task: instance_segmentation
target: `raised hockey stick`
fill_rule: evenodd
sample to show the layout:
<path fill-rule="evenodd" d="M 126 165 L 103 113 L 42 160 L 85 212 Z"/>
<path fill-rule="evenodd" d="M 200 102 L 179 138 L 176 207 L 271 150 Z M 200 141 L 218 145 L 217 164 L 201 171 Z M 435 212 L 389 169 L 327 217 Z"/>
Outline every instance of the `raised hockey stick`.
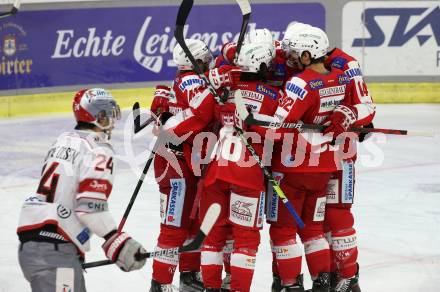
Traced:
<path fill-rule="evenodd" d="M 239 37 L 237 42 L 236 51 L 236 55 L 238 58 L 244 39 L 244 38 L 250 18 L 251 14 L 251 8 L 250 4 L 248 0 L 236 0 L 236 1 L 239 6 L 242 13 L 242 23 Z"/>
<path fill-rule="evenodd" d="M 283 202 L 296 221 L 297 225 L 301 228 L 305 225 L 304 224 L 292 205 L 290 203 L 279 186 L 278 182 L 274 179 L 270 171 L 262 164 L 261 160 L 253 147 L 248 142 L 244 136 L 241 129 L 237 128 L 240 135 L 247 148 L 253 156 L 256 161 L 259 162 L 259 166 L 262 167 L 264 174 L 269 181 L 273 181 L 274 190 Z M 187 47 L 184 41 L 183 33 L 183 29 L 184 25 L 192 7 L 193 1 L 191 0 L 183 0 L 178 13 L 176 24 L 176 29 L 174 33 L 175 37 L 177 41 L 181 46 L 194 66 L 197 67 L 196 61 Z M 206 83 L 211 93 L 219 99 L 219 96 L 210 83 Z"/>
<path fill-rule="evenodd" d="M 174 33 L 174 36 L 179 44 L 180 45 L 194 67 L 194 71 L 196 72 L 200 79 L 202 79 L 205 84 L 208 85 L 208 89 L 216 98 L 218 102 L 223 103 L 226 101 L 218 95 L 209 80 L 205 75 L 202 68 L 199 65 L 192 54 L 190 52 L 184 40 L 184 28 L 185 24 L 193 5 L 193 0 L 183 0 L 179 9 L 178 14 L 176 20 L 176 25 Z"/>
<path fill-rule="evenodd" d="M 241 119 L 248 125 L 255 125 L 275 129 L 281 128 L 286 129 L 311 130 L 323 131 L 327 127 L 322 125 L 309 124 L 305 124 L 301 122 L 293 123 L 282 123 L 266 120 L 255 119 L 252 113 L 249 113 L 244 102 L 242 95 L 241 90 L 236 90 L 234 93 L 234 98 L 236 105 L 237 111 Z M 379 133 L 395 135 L 417 136 L 424 137 L 435 137 L 433 132 L 414 131 L 402 130 L 391 129 L 373 128 L 367 128 L 353 127 L 349 129 L 349 132 L 364 133 Z"/>
<path fill-rule="evenodd" d="M 175 248 L 165 249 L 158 251 L 143 253 L 136 255 L 137 260 L 165 255 L 173 255 L 178 254 L 182 252 L 186 252 L 193 251 L 199 249 L 204 240 L 210 231 L 217 220 L 219 216 L 221 208 L 219 204 L 213 203 L 208 209 L 199 231 L 196 236 L 194 240 L 187 245 Z M 105 260 L 89 263 L 83 264 L 83 269 L 91 268 L 105 265 L 114 264 L 109 260 Z"/>
<path fill-rule="evenodd" d="M 13 6 L 11 10 L 7 12 L 0 13 L 0 19 L 8 17 L 8 16 L 17 14 L 21 4 L 21 0 L 15 0 L 13 4 Z"/>

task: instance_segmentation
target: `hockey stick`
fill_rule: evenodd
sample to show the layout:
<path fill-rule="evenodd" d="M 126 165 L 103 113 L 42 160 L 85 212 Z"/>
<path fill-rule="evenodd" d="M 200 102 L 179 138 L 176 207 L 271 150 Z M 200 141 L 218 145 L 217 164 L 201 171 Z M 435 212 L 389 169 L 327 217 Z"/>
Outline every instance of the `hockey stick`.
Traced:
<path fill-rule="evenodd" d="M 144 180 L 153 160 L 155 153 L 155 151 L 160 143 L 158 139 L 153 147 L 153 149 L 150 154 L 135 188 L 128 205 L 126 209 L 118 226 L 118 232 L 121 232 L 130 213 L 139 192 Z M 113 262 L 109 260 L 104 260 L 100 261 L 86 263 L 83 264 L 83 269 L 105 265 L 112 264 Z M 137 101 L 133 106 L 133 112 L 135 128 L 135 134 L 136 132 L 136 123 L 140 123 L 139 108 L 139 104 Z M 134 112 L 137 111 L 138 115 Z"/>
<path fill-rule="evenodd" d="M 140 260 L 148 258 L 161 256 L 166 255 L 175 255 L 180 253 L 185 252 L 193 251 L 199 249 L 204 240 L 210 231 L 217 220 L 219 216 L 221 207 L 218 203 L 213 203 L 208 209 L 199 231 L 194 240 L 188 244 L 180 247 L 165 249 L 157 251 L 137 254 L 136 256 L 136 260 Z M 83 264 L 83 269 L 91 268 L 105 265 L 114 264 L 109 260 L 101 261 Z"/>
<path fill-rule="evenodd" d="M 136 134 L 153 122 L 157 119 L 153 116 L 151 117 L 146 121 L 142 124 L 141 125 L 140 118 L 140 106 L 138 102 L 135 102 L 133 106 L 133 110 L 134 128 L 134 134 Z"/>
<path fill-rule="evenodd" d="M 284 194 L 279 186 L 278 182 L 276 182 L 268 169 L 263 167 L 264 166 L 254 148 L 248 142 L 244 136 L 241 129 L 237 128 L 240 135 L 247 148 L 253 156 L 255 160 L 260 162 L 259 165 L 263 170 L 264 175 L 270 180 L 274 182 L 274 189 L 277 194 L 282 200 L 283 202 L 296 221 L 296 222 L 301 229 L 304 225 L 304 224 L 299 216 Z M 184 25 L 192 7 L 193 1 L 191 0 L 183 0 L 178 13 L 176 24 L 176 29 L 174 33 L 176 39 L 179 44 L 184 50 L 193 65 L 197 67 L 196 61 L 187 47 L 184 41 L 183 33 L 183 29 Z M 206 83 L 211 93 L 219 99 L 219 96 L 210 83 Z"/>
<path fill-rule="evenodd" d="M 267 120 L 263 120 L 255 119 L 252 113 L 248 112 L 241 93 L 241 90 L 236 90 L 234 94 L 234 98 L 236 105 L 237 111 L 241 119 L 248 125 L 255 125 L 275 129 L 283 128 L 284 129 L 311 130 L 316 130 L 321 132 L 327 127 L 322 125 L 309 124 L 305 124 L 301 122 L 293 123 L 283 123 Z M 395 135 L 417 136 L 424 137 L 434 137 L 434 133 L 432 132 L 415 131 L 401 130 L 392 129 L 372 128 L 365 128 L 353 127 L 349 129 L 349 132 L 364 133 L 379 133 Z"/>
<path fill-rule="evenodd" d="M 15 0 L 13 4 L 13 6 L 11 10 L 7 12 L 0 13 L 0 19 L 8 17 L 8 16 L 17 14 L 21 4 L 21 0 Z"/>
<path fill-rule="evenodd" d="M 239 6 L 242 13 L 242 23 L 239 37 L 237 42 L 236 51 L 236 57 L 238 58 L 244 39 L 244 38 L 250 18 L 251 12 L 251 8 L 250 4 L 248 0 L 236 0 L 236 1 Z"/>
<path fill-rule="evenodd" d="M 176 25 L 174 33 L 174 36 L 178 43 L 180 45 L 194 67 L 194 71 L 198 74 L 199 78 L 203 80 L 204 84 L 208 85 L 208 90 L 216 97 L 217 101 L 223 104 L 226 101 L 220 97 L 216 92 L 209 80 L 204 74 L 203 70 L 197 62 L 194 57 L 189 50 L 185 42 L 184 37 L 184 28 L 185 24 L 193 5 L 193 0 L 183 0 L 179 9 L 178 14 L 176 20 Z"/>

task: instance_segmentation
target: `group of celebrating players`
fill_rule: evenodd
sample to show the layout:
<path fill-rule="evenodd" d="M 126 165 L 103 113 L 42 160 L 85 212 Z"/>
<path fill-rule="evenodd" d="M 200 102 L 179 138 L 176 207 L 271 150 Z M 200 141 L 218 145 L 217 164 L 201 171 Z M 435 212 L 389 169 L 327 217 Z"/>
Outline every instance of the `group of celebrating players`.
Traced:
<path fill-rule="evenodd" d="M 175 161 L 157 151 L 154 162 L 154 169 L 160 192 L 160 230 L 156 250 L 182 246 L 194 238 L 209 207 L 215 202 L 221 206 L 220 215 L 198 251 L 162 255 L 154 258 L 150 292 L 173 291 L 172 282 L 177 266 L 180 272 L 180 291 L 250 291 L 263 222 L 268 222 L 272 251 L 273 291 L 305 291 L 301 271 L 303 250 L 313 283 L 312 292 L 359 292 L 356 233 L 351 209 L 354 195 L 356 144 L 366 138 L 350 133 L 350 127 L 371 127 L 375 109 L 357 61 L 338 48 L 331 49 L 325 31 L 311 25 L 295 22 L 287 27 L 283 40 L 274 40 L 268 29 L 257 29 L 249 32 L 240 48 L 234 43 L 224 44 L 220 55 L 214 59 L 206 44 L 202 40 L 186 39 L 185 43 L 209 82 L 197 74 L 194 65 L 181 46 L 177 44 L 172 54 L 178 70 L 171 86 L 158 85 L 150 110 L 157 117 L 155 135 L 170 134 L 187 138 L 181 143 L 167 143 L 165 151 L 173 154 Z M 61 134 L 46 157 L 37 194 L 29 198 L 23 206 L 18 232 L 21 243 L 19 257 L 21 266 L 34 291 L 50 291 L 65 279 L 78 291 L 86 291 L 79 256 L 88 250 L 89 236 L 93 233 L 106 239 L 103 247 L 107 257 L 124 270 L 129 271 L 141 268 L 146 262 L 135 257 L 135 253 L 146 252 L 139 243 L 117 228 L 108 210 L 107 199 L 111 191 L 113 179 L 112 149 L 108 142 L 115 119 L 119 117 L 119 108 L 110 94 L 102 88 L 78 91 L 73 105 L 78 131 Z M 326 126 L 323 132 L 304 130 L 296 128 L 271 127 L 246 122 L 240 113 L 238 97 L 245 112 L 257 120 L 280 125 L 299 122 Z M 257 159 L 266 161 L 285 194 L 304 223 L 299 225 L 265 175 Z M 217 139 L 212 143 L 201 143 L 200 133 L 213 133 Z M 61 250 L 71 256 L 68 260 L 56 256 Z M 200 161 L 208 161 L 199 172 Z M 251 147 L 259 157 L 252 156 Z M 222 278 L 224 267 L 227 277 Z"/>
<path fill-rule="evenodd" d="M 150 109 L 158 116 L 164 131 L 171 131 L 179 137 L 192 133 L 179 148 L 171 144 L 168 149 L 175 152 L 183 177 L 173 170 L 166 159 L 156 157 L 155 170 L 161 193 L 161 226 L 157 249 L 163 249 L 181 245 L 195 234 L 197 222 L 191 218 L 192 210 L 199 208 L 200 218 L 212 203 L 219 203 L 222 208 L 220 217 L 201 247 L 201 262 L 197 253 L 182 254 L 178 257 L 156 258 L 153 263 L 152 291 L 161 291 L 172 282 L 173 274 L 177 264 L 181 273 L 181 287 L 199 285 L 209 291 L 250 291 L 264 214 L 269 225 L 273 259 L 273 278 L 272 291 L 304 291 L 301 269 L 302 250 L 296 235 L 300 237 L 313 284 L 312 291 L 359 291 L 356 235 L 351 207 L 354 193 L 354 162 L 356 158 L 356 139 L 345 132 L 352 126 L 365 126 L 371 123 L 376 110 L 364 81 L 357 61 L 337 48 L 329 50 L 329 41 L 324 31 L 306 24 L 295 23 L 287 27 L 283 41 L 273 40 L 268 29 L 259 29 L 249 32 L 240 53 L 236 55 L 236 44 L 228 43 L 224 45 L 220 56 L 215 59 L 215 69 L 208 70 L 212 57 L 205 43 L 199 40 L 186 40 L 190 52 L 205 70 L 210 84 L 218 92 L 214 95 L 195 72 L 193 65 L 179 45 L 174 50 L 174 60 L 179 70 L 171 88 L 160 86 Z M 262 158 L 265 143 L 270 138 L 273 144 L 270 167 L 284 192 L 305 223 L 304 228 L 298 230 L 296 222 L 266 180 L 261 169 L 239 136 L 234 125 L 249 133 L 258 133 L 259 139 L 251 138 L 251 145 Z M 302 132 L 295 129 L 269 129 L 261 126 L 247 125 L 236 114 L 236 94 L 239 89 L 247 109 L 255 118 L 276 123 L 302 122 L 327 125 L 323 133 Z M 194 176 L 194 144 L 196 133 L 212 131 L 219 137 L 211 155 L 212 159 L 200 177 Z M 287 139 L 292 139 L 292 147 L 284 151 Z M 177 201 L 175 192 L 185 192 Z M 222 280 L 223 265 L 226 271 L 226 278 Z M 197 277 L 200 268 L 202 279 Z"/>

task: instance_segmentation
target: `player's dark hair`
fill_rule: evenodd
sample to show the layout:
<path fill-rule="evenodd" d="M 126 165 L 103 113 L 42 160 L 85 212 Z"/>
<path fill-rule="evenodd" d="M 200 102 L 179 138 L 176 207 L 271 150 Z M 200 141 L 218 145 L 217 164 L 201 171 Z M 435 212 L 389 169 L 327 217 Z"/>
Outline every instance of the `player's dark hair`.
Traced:
<path fill-rule="evenodd" d="M 90 123 L 79 121 L 78 120 L 77 124 L 74 129 L 77 130 L 92 130 L 97 126 L 95 125 Z"/>
<path fill-rule="evenodd" d="M 312 57 L 311 61 L 311 64 L 324 63 L 326 58 L 326 56 L 324 56 L 314 59 Z"/>
<path fill-rule="evenodd" d="M 255 73 L 251 72 L 241 72 L 240 76 L 240 80 L 243 81 L 258 81 L 267 82 L 269 71 L 267 66 L 265 63 L 261 63 L 263 64 L 260 64 L 260 68 L 259 71 Z"/>

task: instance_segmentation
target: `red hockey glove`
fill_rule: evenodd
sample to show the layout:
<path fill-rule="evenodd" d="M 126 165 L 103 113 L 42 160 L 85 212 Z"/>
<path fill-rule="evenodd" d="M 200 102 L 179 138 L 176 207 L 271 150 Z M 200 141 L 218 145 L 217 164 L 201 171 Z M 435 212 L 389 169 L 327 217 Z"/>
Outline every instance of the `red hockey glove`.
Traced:
<path fill-rule="evenodd" d="M 170 91 L 171 91 L 170 87 L 163 85 L 157 85 L 155 91 L 153 100 L 150 109 L 153 114 L 157 116 L 158 115 L 163 112 L 169 111 L 168 110 L 168 103 L 170 95 Z"/>
<path fill-rule="evenodd" d="M 218 68 L 211 69 L 208 74 L 208 77 L 210 82 L 213 86 L 215 89 L 219 89 L 221 87 L 230 87 L 237 83 L 239 81 L 240 71 L 238 68 L 229 65 L 225 65 Z"/>
<path fill-rule="evenodd" d="M 231 65 L 235 65 L 234 60 L 235 62 L 236 48 L 236 43 L 230 42 L 224 44 L 221 50 L 222 55 L 226 61 L 230 63 Z"/>
<path fill-rule="evenodd" d="M 356 122 L 357 118 L 357 110 L 353 107 L 348 105 L 344 105 L 340 104 L 334 110 L 332 114 L 328 117 L 324 123 L 327 127 L 323 132 L 324 135 L 329 133 L 333 133 L 333 139 L 336 139 L 341 133 L 346 132 L 351 125 Z"/>

